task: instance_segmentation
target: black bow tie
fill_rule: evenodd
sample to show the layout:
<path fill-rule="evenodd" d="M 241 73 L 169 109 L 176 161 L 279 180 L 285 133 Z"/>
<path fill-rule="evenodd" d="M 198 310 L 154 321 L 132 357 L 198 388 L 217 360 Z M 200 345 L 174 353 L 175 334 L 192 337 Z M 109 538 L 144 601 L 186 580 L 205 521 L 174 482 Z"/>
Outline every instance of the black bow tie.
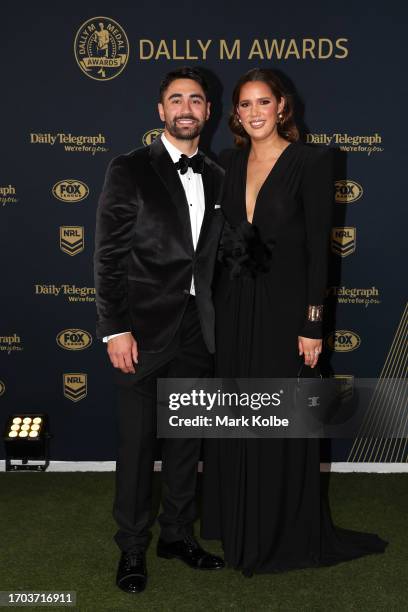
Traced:
<path fill-rule="evenodd" d="M 180 172 L 181 174 L 185 174 L 190 166 L 194 172 L 202 174 L 204 167 L 204 154 L 198 153 L 191 157 L 186 156 L 185 154 L 181 154 L 179 161 L 174 163 L 176 167 Z"/>

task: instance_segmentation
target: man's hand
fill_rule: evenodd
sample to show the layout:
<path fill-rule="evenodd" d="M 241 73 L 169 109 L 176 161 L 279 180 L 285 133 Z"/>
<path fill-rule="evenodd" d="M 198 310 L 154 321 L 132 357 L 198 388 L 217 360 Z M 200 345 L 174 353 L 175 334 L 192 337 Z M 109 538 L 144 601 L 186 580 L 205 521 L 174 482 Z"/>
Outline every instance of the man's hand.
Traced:
<path fill-rule="evenodd" d="M 304 354 L 304 363 L 312 368 L 316 366 L 319 356 L 322 350 L 322 339 L 314 339 L 298 336 L 298 341 L 299 355 Z"/>
<path fill-rule="evenodd" d="M 129 332 L 110 339 L 107 344 L 107 351 L 112 364 L 115 368 L 119 368 L 123 373 L 135 373 L 134 363 L 138 364 L 138 350 L 136 341 L 130 332 Z"/>

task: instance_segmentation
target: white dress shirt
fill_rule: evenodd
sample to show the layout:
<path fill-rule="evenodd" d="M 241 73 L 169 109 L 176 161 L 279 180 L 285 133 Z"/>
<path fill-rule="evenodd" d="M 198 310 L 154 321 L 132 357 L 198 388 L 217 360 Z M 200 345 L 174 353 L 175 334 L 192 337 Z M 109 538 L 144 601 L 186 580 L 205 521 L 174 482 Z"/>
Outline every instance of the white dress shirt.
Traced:
<path fill-rule="evenodd" d="M 188 205 L 191 227 L 193 246 L 196 249 L 200 233 L 205 211 L 205 199 L 202 175 L 193 171 L 191 167 L 188 167 L 187 172 L 182 175 L 178 169 L 179 176 L 184 189 Z M 170 142 L 162 132 L 161 139 L 174 164 L 178 162 L 182 153 L 179 149 Z M 122 332 L 104 337 L 102 341 L 106 342 L 110 339 L 128 332 Z M 189 293 L 195 296 L 194 280 L 193 276 Z M 188 157 L 192 157 L 197 153 L 198 149 L 192 154 Z"/>

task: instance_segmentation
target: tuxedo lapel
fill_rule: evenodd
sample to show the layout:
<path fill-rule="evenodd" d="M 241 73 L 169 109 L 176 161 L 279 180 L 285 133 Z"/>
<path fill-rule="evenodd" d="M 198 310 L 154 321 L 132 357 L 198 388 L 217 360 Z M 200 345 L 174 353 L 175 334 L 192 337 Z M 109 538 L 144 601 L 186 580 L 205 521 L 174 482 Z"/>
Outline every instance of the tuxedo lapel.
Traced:
<path fill-rule="evenodd" d="M 205 211 L 202 225 L 197 246 L 197 252 L 204 242 L 209 229 L 212 216 L 214 211 L 215 199 L 214 178 L 212 170 L 206 159 L 202 176 L 205 200 Z"/>
<path fill-rule="evenodd" d="M 189 212 L 185 192 L 177 170 L 161 140 L 161 138 L 157 138 L 150 147 L 150 154 L 151 164 L 163 183 L 169 193 L 172 201 L 176 208 L 178 216 L 182 225 L 184 234 L 188 243 L 190 251 L 194 252 Z"/>
<path fill-rule="evenodd" d="M 213 210 L 215 202 L 214 201 L 214 179 L 212 169 L 205 159 L 203 174 L 202 176 L 205 198 L 205 213 L 211 212 Z"/>

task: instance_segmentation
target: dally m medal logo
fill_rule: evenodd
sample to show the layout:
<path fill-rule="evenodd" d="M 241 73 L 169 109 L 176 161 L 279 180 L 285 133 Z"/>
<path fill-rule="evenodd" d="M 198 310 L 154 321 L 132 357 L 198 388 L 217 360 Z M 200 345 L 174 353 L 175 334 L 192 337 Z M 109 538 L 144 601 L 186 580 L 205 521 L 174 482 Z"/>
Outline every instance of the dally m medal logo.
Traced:
<path fill-rule="evenodd" d="M 333 253 L 334 253 L 342 257 L 346 257 L 350 255 L 355 251 L 356 245 L 356 227 L 333 227 L 332 230 L 332 235 L 331 246 Z"/>
<path fill-rule="evenodd" d="M 335 201 L 338 203 L 344 203 L 346 204 L 350 203 L 355 202 L 361 198 L 363 194 L 363 190 L 362 186 L 358 183 L 354 181 L 348 180 L 339 180 L 335 182 Z"/>
<path fill-rule="evenodd" d="M 114 20 L 106 17 L 94 17 L 82 24 L 76 34 L 74 44 L 74 54 L 79 67 L 88 77 L 97 80 L 104 81 L 112 79 L 119 75 L 124 69 L 127 63 L 129 56 L 129 43 L 125 32 L 121 26 Z"/>
<path fill-rule="evenodd" d="M 54 184 L 52 188 L 52 192 L 54 196 L 61 201 L 66 202 L 78 202 L 84 200 L 89 194 L 89 189 L 87 185 L 83 182 L 79 180 L 71 179 L 67 179 L 65 180 L 61 180 Z"/>
<path fill-rule="evenodd" d="M 0 380 L 0 396 L 4 394 L 6 387 L 4 382 Z"/>
<path fill-rule="evenodd" d="M 164 128 L 156 128 L 148 131 L 144 134 L 142 138 L 142 142 L 144 146 L 148 146 L 151 145 L 154 140 L 159 137 L 164 132 Z"/>
<path fill-rule="evenodd" d="M 84 250 L 84 227 L 78 226 L 60 226 L 60 247 L 63 252 L 71 256 L 75 256 L 76 255 Z"/>
<path fill-rule="evenodd" d="M 81 400 L 86 397 L 87 393 L 87 374 L 83 373 L 63 373 L 63 392 L 65 397 L 71 401 L 76 402 Z"/>

